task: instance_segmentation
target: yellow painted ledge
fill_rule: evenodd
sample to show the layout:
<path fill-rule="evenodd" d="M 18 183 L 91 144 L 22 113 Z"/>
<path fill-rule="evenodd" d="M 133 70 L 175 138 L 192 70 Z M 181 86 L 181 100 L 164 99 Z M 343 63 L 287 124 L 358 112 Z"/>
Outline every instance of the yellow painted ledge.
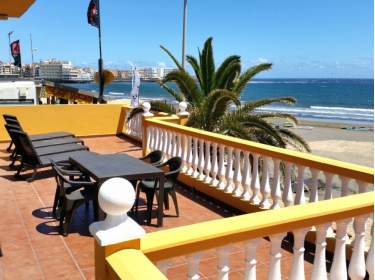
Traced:
<path fill-rule="evenodd" d="M 260 212 L 205 222 L 151 233 L 148 233 L 145 237 L 141 239 L 141 250 L 151 261 L 155 261 L 185 255 L 226 245 L 232 243 L 268 236 L 280 233 L 286 233 L 296 229 L 305 228 L 366 214 L 372 213 L 374 205 L 374 193 L 370 192 L 335 199 Z"/>
<path fill-rule="evenodd" d="M 109 272 L 111 277 L 110 279 L 116 279 L 137 280 L 141 279 L 148 280 L 165 280 L 167 279 L 161 271 L 144 255 L 141 251 L 133 249 L 124 249 L 113 254 L 107 257 L 106 260 L 109 265 L 108 266 L 111 271 Z"/>

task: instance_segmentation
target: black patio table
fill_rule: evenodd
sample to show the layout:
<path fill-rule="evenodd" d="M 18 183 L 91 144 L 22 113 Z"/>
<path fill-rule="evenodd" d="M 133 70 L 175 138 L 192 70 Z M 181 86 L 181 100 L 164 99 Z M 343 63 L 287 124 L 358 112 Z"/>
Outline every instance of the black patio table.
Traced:
<path fill-rule="evenodd" d="M 121 177 L 130 180 L 154 179 L 159 180 L 158 206 L 157 223 L 158 227 L 163 225 L 163 208 L 164 186 L 164 172 L 160 169 L 155 167 L 140 160 L 125 154 L 114 154 L 104 155 L 93 153 L 86 153 L 84 154 L 70 157 L 70 162 L 77 167 L 83 172 L 91 176 L 98 184 L 98 189 L 105 180 L 115 177 Z"/>

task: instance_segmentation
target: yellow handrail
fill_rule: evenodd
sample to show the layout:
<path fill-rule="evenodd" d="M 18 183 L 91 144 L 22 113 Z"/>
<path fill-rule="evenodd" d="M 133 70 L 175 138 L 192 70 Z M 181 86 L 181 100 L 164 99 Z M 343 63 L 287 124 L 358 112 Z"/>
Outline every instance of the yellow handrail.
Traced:
<path fill-rule="evenodd" d="M 232 243 L 259 238 L 276 234 L 289 232 L 297 229 L 310 227 L 321 224 L 329 223 L 343 219 L 354 217 L 373 212 L 374 200 L 374 192 L 368 192 L 334 199 L 277 209 L 210 221 L 176 228 L 150 233 L 141 239 L 141 251 L 153 262 L 179 256 L 186 255 L 205 250 L 220 247 Z"/>
<path fill-rule="evenodd" d="M 166 129 L 175 132 L 190 136 L 204 139 L 213 142 L 256 153 L 300 165 L 346 177 L 373 184 L 374 178 L 374 172 L 373 168 L 358 165 L 318 156 L 306 153 L 276 147 L 255 142 L 215 133 L 171 123 L 162 117 L 159 118 L 156 117 L 152 118 L 148 118 L 144 123 L 145 126 L 152 126 Z"/>
<path fill-rule="evenodd" d="M 109 272 L 111 279 L 124 279 L 129 280 L 142 279 L 163 280 L 168 279 L 158 269 L 141 251 L 133 249 L 124 249 L 113 254 L 107 257 L 106 260 L 109 265 L 110 270 Z"/>

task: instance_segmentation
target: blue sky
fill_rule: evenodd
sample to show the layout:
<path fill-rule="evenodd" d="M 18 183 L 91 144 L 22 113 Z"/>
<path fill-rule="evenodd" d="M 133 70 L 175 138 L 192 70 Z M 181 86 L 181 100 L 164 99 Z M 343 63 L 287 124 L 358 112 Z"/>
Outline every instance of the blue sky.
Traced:
<path fill-rule="evenodd" d="M 214 38 L 214 52 L 217 65 L 227 56 L 233 54 L 240 54 L 246 67 L 260 62 L 269 61 L 274 63 L 274 69 L 258 77 L 294 77 L 298 78 L 311 77 L 345 77 L 362 78 L 373 77 L 373 9 L 373 0 L 354 1 L 350 0 L 284 0 L 250 0 L 189 0 L 187 39 L 187 53 L 197 55 L 197 50 L 210 35 Z M 151 66 L 160 64 L 173 65 L 169 59 L 159 48 L 160 44 L 166 45 L 180 60 L 181 52 L 182 0 L 132 0 L 101 0 L 104 62 L 107 67 L 128 68 L 130 63 L 140 66 Z M 22 18 L 0 22 L 0 60 L 9 60 L 7 32 L 14 30 L 13 39 L 20 39 L 23 53 L 23 62 L 28 64 L 31 60 L 29 34 L 32 33 L 37 60 L 52 58 L 71 60 L 73 64 L 95 66 L 98 57 L 97 30 L 86 23 L 86 12 L 89 0 L 37 0 Z"/>

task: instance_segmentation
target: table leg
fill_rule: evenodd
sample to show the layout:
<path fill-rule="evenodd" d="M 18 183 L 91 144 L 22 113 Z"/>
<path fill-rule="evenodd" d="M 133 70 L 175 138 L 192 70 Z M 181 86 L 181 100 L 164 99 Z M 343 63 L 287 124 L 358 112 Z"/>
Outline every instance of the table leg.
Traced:
<path fill-rule="evenodd" d="M 159 187 L 158 200 L 157 219 L 157 226 L 159 227 L 163 226 L 163 218 L 164 214 L 163 211 L 164 193 L 164 183 L 165 179 L 162 175 L 159 179 Z"/>

